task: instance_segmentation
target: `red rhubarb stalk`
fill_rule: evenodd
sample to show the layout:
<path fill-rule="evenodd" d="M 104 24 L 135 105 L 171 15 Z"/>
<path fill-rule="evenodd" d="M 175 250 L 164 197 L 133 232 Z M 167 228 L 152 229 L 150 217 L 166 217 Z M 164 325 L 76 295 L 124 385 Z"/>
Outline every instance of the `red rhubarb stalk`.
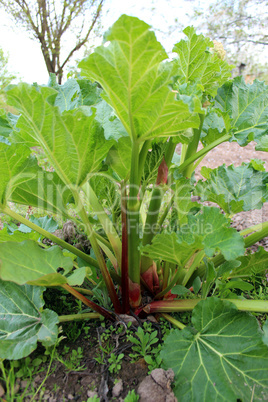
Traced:
<path fill-rule="evenodd" d="M 95 311 L 100 314 L 104 317 L 111 321 L 115 321 L 115 319 L 113 315 L 108 311 L 102 307 L 91 301 L 86 297 L 73 288 L 67 284 L 62 285 L 62 287 L 74 296 L 80 300 L 87 306 L 91 308 Z"/>

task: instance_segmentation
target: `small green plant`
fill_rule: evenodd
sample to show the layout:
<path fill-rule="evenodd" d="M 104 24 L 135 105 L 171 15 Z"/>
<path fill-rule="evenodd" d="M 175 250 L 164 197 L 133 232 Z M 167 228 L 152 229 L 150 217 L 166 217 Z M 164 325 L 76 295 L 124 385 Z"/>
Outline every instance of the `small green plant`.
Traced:
<path fill-rule="evenodd" d="M 121 360 L 123 359 L 124 355 L 123 353 L 119 354 L 120 355 L 116 355 L 113 353 L 112 352 L 108 360 L 109 365 L 110 363 L 109 370 L 111 374 L 116 374 L 120 371 L 121 367 Z"/>
<path fill-rule="evenodd" d="M 35 375 L 43 371 L 44 371 L 44 367 L 42 366 L 47 360 L 47 356 L 41 356 L 41 355 L 33 359 L 29 357 L 19 360 L 14 360 L 12 363 L 13 367 L 17 369 L 16 373 L 16 377 L 18 378 L 27 379 L 32 379 L 34 375 Z"/>
<path fill-rule="evenodd" d="M 3 360 L 1 359 L 0 363 L 1 373 L 1 378 L 3 381 L 5 385 L 6 390 L 5 395 L 5 399 L 9 402 L 17 401 L 19 402 L 23 402 L 24 397 L 27 391 L 28 386 L 25 389 L 22 396 L 18 394 L 19 390 L 19 386 L 17 382 L 16 371 L 16 370 L 13 364 L 15 362 L 10 362 L 8 369 L 5 365 Z"/>
<path fill-rule="evenodd" d="M 31 384 L 35 375 L 45 370 L 43 364 L 47 362 L 48 359 L 46 355 L 41 355 L 33 359 L 29 356 L 23 359 L 10 361 L 5 361 L 1 360 L 0 365 L 1 372 L 2 374 L 1 379 L 4 381 L 6 390 L 5 398 L 9 402 L 14 400 L 19 401 L 23 401 L 25 396 L 29 396 L 33 391 Z M 28 382 L 28 384 L 25 388 L 22 395 L 21 394 L 18 396 L 19 389 L 17 380 L 20 379 Z"/>
<path fill-rule="evenodd" d="M 148 374 L 150 374 L 154 369 L 159 368 L 161 367 L 162 359 L 160 355 L 160 350 L 162 349 L 159 349 L 158 353 L 157 353 L 153 355 L 148 355 L 144 356 L 144 359 L 145 361 L 148 365 Z"/>
<path fill-rule="evenodd" d="M 87 402 L 100 402 L 100 398 L 96 396 L 92 397 L 91 397 L 87 399 Z"/>
<path fill-rule="evenodd" d="M 138 402 L 139 400 L 139 395 L 136 394 L 134 390 L 130 391 L 129 391 L 125 399 L 124 398 L 124 402 Z"/>
<path fill-rule="evenodd" d="M 157 331 L 149 332 L 140 327 L 139 327 L 135 335 L 128 335 L 127 338 L 132 344 L 133 342 L 132 350 L 136 353 L 129 354 L 132 359 L 136 360 L 141 357 L 143 358 L 147 355 L 153 354 L 157 352 L 157 348 L 152 348 L 152 346 L 156 344 L 158 341 L 158 336 Z"/>
<path fill-rule="evenodd" d="M 65 357 L 62 357 L 57 351 L 55 357 L 58 361 L 64 365 L 67 371 L 80 371 L 85 370 L 85 367 L 80 365 L 80 363 L 83 357 L 83 351 L 81 347 L 78 347 L 77 350 L 73 349 L 69 355 Z M 69 346 L 68 348 L 65 344 L 63 352 L 63 355 L 67 355 L 69 351 Z"/>

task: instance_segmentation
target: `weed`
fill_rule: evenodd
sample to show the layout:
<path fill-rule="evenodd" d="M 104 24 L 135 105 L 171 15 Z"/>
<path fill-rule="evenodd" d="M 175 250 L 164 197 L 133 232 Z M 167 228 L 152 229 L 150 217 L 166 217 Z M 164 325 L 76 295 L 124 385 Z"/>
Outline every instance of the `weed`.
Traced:
<path fill-rule="evenodd" d="M 80 363 L 83 357 L 83 352 L 81 347 L 78 347 L 77 350 L 73 349 L 69 355 L 65 358 L 61 357 L 57 352 L 55 358 L 66 367 L 67 372 L 74 371 L 80 371 L 85 370 L 85 367 L 80 365 Z M 63 353 L 65 356 L 68 352 L 70 348 L 65 346 Z"/>
<path fill-rule="evenodd" d="M 92 397 L 91 397 L 87 399 L 87 402 L 100 402 L 100 398 L 99 398 L 96 396 Z"/>
<path fill-rule="evenodd" d="M 136 394 L 134 390 L 130 391 L 129 391 L 125 399 L 124 398 L 124 402 L 138 402 L 139 400 L 139 395 Z"/>
<path fill-rule="evenodd" d="M 111 374 L 116 374 L 120 371 L 121 367 L 121 361 L 125 355 L 122 353 L 118 355 L 113 354 L 115 353 L 111 353 L 110 357 L 108 360 L 109 365 L 110 363 L 109 370 Z"/>
<path fill-rule="evenodd" d="M 152 355 L 148 355 L 144 356 L 144 359 L 145 361 L 148 365 L 148 374 L 150 374 L 154 369 L 159 368 L 161 367 L 162 359 L 160 356 L 159 352 L 158 354 L 154 354 L 152 357 Z M 159 351 L 160 353 L 160 350 Z"/>
<path fill-rule="evenodd" d="M 158 342 L 157 331 L 155 331 L 151 332 L 151 329 L 144 330 L 143 328 L 139 327 L 135 335 L 137 336 L 130 335 L 126 336 L 129 342 L 133 343 L 132 349 L 134 353 L 135 352 L 134 354 L 130 354 L 130 357 L 134 360 L 136 360 L 141 357 L 145 358 L 144 357 L 149 354 L 153 354 L 157 352 L 157 348 L 152 348 L 152 346 Z"/>
<path fill-rule="evenodd" d="M 17 382 L 16 371 L 12 361 L 11 360 L 10 365 L 8 369 L 4 364 L 3 360 L 1 360 L 0 363 L 1 372 L 2 374 L 1 379 L 4 381 L 6 390 L 5 396 L 5 400 L 9 402 L 17 401 L 19 402 L 23 402 L 24 396 L 26 395 L 27 389 L 29 387 L 26 387 L 22 395 L 18 395 L 19 387 L 19 386 Z"/>

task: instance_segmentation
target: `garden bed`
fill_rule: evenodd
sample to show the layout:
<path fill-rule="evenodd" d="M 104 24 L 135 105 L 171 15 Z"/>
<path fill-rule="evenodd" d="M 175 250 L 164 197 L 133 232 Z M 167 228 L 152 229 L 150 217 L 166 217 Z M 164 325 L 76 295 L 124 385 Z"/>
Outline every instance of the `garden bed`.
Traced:
<path fill-rule="evenodd" d="M 135 361 L 130 357 L 132 344 L 127 340 L 126 335 L 119 336 L 112 333 L 108 322 L 104 323 L 88 321 L 86 322 L 76 322 L 65 324 L 63 333 L 67 335 L 57 348 L 57 355 L 67 363 L 61 363 L 56 357 L 52 362 L 47 379 L 45 379 L 49 364 L 49 360 L 35 368 L 30 369 L 31 376 L 26 375 L 22 378 L 16 378 L 14 388 L 17 401 L 31 401 L 34 394 L 42 384 L 40 392 L 36 395 L 34 400 L 46 400 L 50 402 L 60 402 L 70 400 L 81 402 L 99 396 L 102 401 L 123 401 L 130 390 L 138 391 L 139 386 L 148 375 L 148 365 L 142 357 Z M 201 162 L 196 173 L 196 180 L 202 179 L 200 169 L 204 165 L 215 169 L 219 164 L 218 160 L 227 165 L 233 164 L 238 167 L 242 161 L 249 162 L 253 158 L 262 158 L 268 171 L 268 157 L 266 152 L 256 152 L 252 143 L 243 148 L 234 143 L 224 143 L 210 152 L 209 156 Z M 268 220 L 268 204 L 266 203 L 261 210 L 257 210 L 238 213 L 233 220 L 233 226 L 239 230 Z M 119 354 L 123 350 L 124 356 L 121 362 L 121 367 L 115 375 L 110 373 L 108 359 L 111 353 Z M 146 383 L 148 397 L 147 402 L 151 401 L 154 381 Z M 31 357 L 31 362 L 44 353 L 44 349 L 40 347 Z M 101 351 L 100 346 L 107 348 L 107 339 L 111 351 L 108 355 Z M 186 324 L 189 319 L 189 315 L 185 313 L 178 318 Z M 158 388 L 158 399 L 154 397 L 154 402 L 160 402 L 165 401 Z M 258 243 L 268 250 L 268 239 L 266 238 Z M 69 296 L 70 310 L 76 309 L 76 304 L 72 300 L 72 296 Z M 77 355 L 71 353 L 77 350 L 82 352 Z M 103 364 L 97 362 L 103 355 Z M 258 246 L 254 245 L 252 252 L 256 251 Z M 60 311 L 60 306 L 58 313 L 64 314 L 69 312 Z M 15 374 L 20 368 L 15 368 Z M 159 332 L 162 328 L 158 324 Z M 74 342 L 76 335 L 80 334 Z M 6 395 L 2 394 L 4 401 Z M 50 296 L 53 291 L 49 290 Z M 101 342 L 101 338 L 106 340 Z"/>

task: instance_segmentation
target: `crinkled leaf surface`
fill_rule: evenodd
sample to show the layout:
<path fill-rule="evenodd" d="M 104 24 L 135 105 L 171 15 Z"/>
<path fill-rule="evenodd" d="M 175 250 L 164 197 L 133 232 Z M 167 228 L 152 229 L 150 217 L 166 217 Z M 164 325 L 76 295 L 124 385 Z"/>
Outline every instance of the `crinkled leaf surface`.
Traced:
<path fill-rule="evenodd" d="M 59 85 L 58 89 L 59 93 L 56 98 L 55 101 L 54 105 L 59 107 L 60 111 L 62 112 L 66 110 L 71 110 L 77 107 L 79 98 L 80 91 L 80 87 L 75 79 L 68 79 L 63 85 Z"/>
<path fill-rule="evenodd" d="M 51 280 L 51 285 L 56 286 L 54 279 L 58 279 L 61 281 L 62 274 L 57 273 L 58 268 L 63 268 L 66 274 L 72 269 L 73 265 L 72 261 L 70 257 L 64 257 L 61 250 L 58 246 L 54 246 L 47 249 L 43 249 L 37 245 L 34 241 L 27 240 L 21 243 L 11 242 L 0 243 L 0 277 L 2 280 L 15 282 L 20 285 L 31 282 L 37 284 L 39 279 L 48 274 L 54 274 L 53 279 L 53 283 Z"/>
<path fill-rule="evenodd" d="M 19 230 L 16 230 L 12 233 L 9 232 L 7 227 L 5 227 L 1 230 L 0 231 L 0 243 L 9 241 L 16 242 L 21 242 L 27 240 L 33 240 L 37 241 L 38 240 L 40 236 L 38 233 L 30 231 L 26 233 Z"/>
<path fill-rule="evenodd" d="M 213 96 L 215 96 L 219 87 L 231 76 L 230 72 L 232 68 L 228 63 L 220 59 L 213 51 L 214 43 L 208 38 L 206 38 L 202 35 L 197 35 L 193 27 L 188 27 L 183 31 L 187 37 L 187 40 L 182 40 L 174 46 L 173 51 L 178 54 L 178 59 L 176 60 L 178 72 L 177 72 L 179 84 L 184 84 L 189 82 L 193 82 L 202 84 L 204 92 Z"/>
<path fill-rule="evenodd" d="M 268 185 L 268 173 L 255 170 L 252 163 L 245 163 L 238 167 L 231 165 L 227 167 L 224 165 L 210 171 L 209 178 L 205 181 L 200 180 L 197 184 L 194 193 L 200 196 L 202 201 L 209 201 L 217 203 L 227 214 L 234 214 L 243 211 L 247 211 L 255 209 L 260 209 L 268 198 L 267 183 Z"/>
<path fill-rule="evenodd" d="M 116 215 L 120 216 L 121 208 L 121 203 L 120 194 L 118 191 L 118 185 L 111 177 L 96 174 L 91 178 L 90 183 L 91 187 L 94 191 L 104 208 Z M 93 212 L 94 214 L 94 209 Z"/>
<path fill-rule="evenodd" d="M 50 74 L 49 86 L 58 91 L 58 94 L 55 99 L 54 105 L 59 107 L 60 111 L 62 112 L 66 110 L 72 110 L 80 106 L 90 106 L 95 105 L 102 100 L 101 95 L 102 89 L 98 87 L 98 85 L 95 81 L 94 83 L 89 80 L 81 79 L 77 80 L 72 78 L 67 80 L 63 85 L 59 85 L 55 77 Z"/>
<path fill-rule="evenodd" d="M 69 188 L 63 182 L 55 172 L 46 172 L 41 169 L 39 169 L 34 177 L 21 185 L 17 185 L 9 198 L 9 200 L 19 204 L 28 205 L 47 211 L 54 213 L 60 216 L 63 215 L 68 216 L 66 206 L 72 199 L 72 194 Z"/>
<path fill-rule="evenodd" d="M 229 227 L 229 220 L 222 214 L 218 208 L 214 208 L 204 207 L 200 214 L 190 215 L 188 221 L 188 233 L 192 233 L 195 237 L 197 236 L 202 239 L 202 243 L 204 244 L 204 250 L 207 256 L 212 257 L 216 250 L 222 253 L 226 260 L 232 260 L 244 254 L 244 240 L 236 230 Z"/>
<path fill-rule="evenodd" d="M 5 112 L 4 110 L 0 110 L 0 138 L 8 138 L 11 133 L 13 129 L 9 122 Z"/>
<path fill-rule="evenodd" d="M 55 79 L 51 80 L 50 78 L 50 86 L 58 91 L 58 94 L 55 99 L 54 105 L 59 107 L 59 110 L 62 112 L 66 110 L 71 110 L 77 107 L 78 105 L 79 100 L 80 96 L 80 87 L 79 85 L 75 79 L 68 79 L 63 85 L 59 85 L 56 81 L 55 77 L 51 77 Z"/>
<path fill-rule="evenodd" d="M 268 261 L 268 252 L 263 249 L 263 247 L 260 247 L 257 252 L 241 257 L 237 259 L 241 264 L 239 266 L 235 267 L 227 272 L 223 277 L 233 278 L 236 277 L 244 278 L 250 277 L 255 274 L 263 274 L 267 273 Z M 221 267 L 218 269 L 221 270 Z"/>
<path fill-rule="evenodd" d="M 263 151 L 268 152 L 268 134 L 267 134 L 260 136 L 257 140 L 257 144 L 255 148 L 258 151 Z"/>
<path fill-rule="evenodd" d="M 201 137 L 201 141 L 204 146 L 206 146 L 217 140 L 222 137 L 231 130 L 230 118 L 227 112 L 223 112 L 218 110 L 213 109 L 208 113 L 206 114 L 202 128 Z"/>
<path fill-rule="evenodd" d="M 189 109 L 193 114 L 194 112 L 203 114 L 204 110 L 202 106 L 203 88 L 204 87 L 200 84 L 190 82 L 186 82 L 182 84 L 179 83 L 181 82 L 178 82 L 174 84 L 174 88 L 177 92 L 177 99 L 181 100 L 186 104 L 188 105 Z"/>
<path fill-rule="evenodd" d="M 5 206 L 5 201 L 12 201 L 19 204 L 35 206 L 35 207 L 61 215 L 67 215 L 66 207 L 67 203 L 71 201 L 72 194 L 69 188 L 63 182 L 55 172 L 47 172 L 38 166 L 35 158 L 29 156 L 30 151 L 26 146 L 14 144 L 9 145 L 0 143 L 0 202 Z"/>
<path fill-rule="evenodd" d="M 53 233 L 58 229 L 58 225 L 56 221 L 51 217 L 46 216 L 44 217 L 37 218 L 32 215 L 30 215 L 29 220 L 31 222 L 48 232 Z M 29 233 L 33 231 L 32 229 L 27 226 L 23 224 L 20 224 L 19 228 L 17 229 L 21 232 L 25 233 Z"/>
<path fill-rule="evenodd" d="M 24 84 L 20 84 L 7 92 L 9 104 L 14 106 L 21 113 L 17 125 L 16 141 L 26 143 L 29 147 L 38 146 L 42 147 L 48 159 L 59 176 L 64 183 L 79 185 L 85 181 L 90 173 L 97 171 L 108 152 L 114 141 L 107 141 L 104 136 L 103 128 L 95 119 L 95 114 L 94 110 L 90 116 L 85 114 L 79 109 L 64 112 L 61 114 L 59 108 L 51 105 L 52 101 L 57 94 L 54 89 L 47 87 L 37 87 Z"/>
<path fill-rule="evenodd" d="M 191 200 L 191 196 L 194 189 L 194 186 L 191 180 L 183 177 L 179 177 L 175 182 L 175 196 L 174 201 L 178 215 L 179 223 L 181 225 L 187 224 L 188 220 L 188 215 L 191 209 L 193 209 L 196 211 L 201 208 L 201 205 Z"/>
<path fill-rule="evenodd" d="M 44 302 L 42 296 L 44 288 L 27 285 L 20 286 L 14 283 L 0 280 L 0 358 L 14 360 L 23 358 L 30 354 L 37 346 L 37 341 L 41 341 L 44 346 L 51 346 L 56 342 L 58 333 L 58 317 L 55 312 L 47 309 L 42 309 Z"/>
<path fill-rule="evenodd" d="M 159 166 L 163 159 L 164 154 L 167 147 L 167 143 L 154 143 L 152 146 L 151 150 L 149 150 L 146 156 L 144 167 L 144 170 L 142 178 L 142 182 L 145 183 L 146 181 L 146 185 L 153 184 L 155 184 L 157 178 Z"/>
<path fill-rule="evenodd" d="M 123 137 L 119 139 L 119 140 L 110 150 L 108 154 L 106 159 L 106 163 L 115 171 L 120 178 L 125 179 L 129 173 L 131 164 L 131 157 L 130 159 L 131 151 L 131 141 L 129 137 Z"/>
<path fill-rule="evenodd" d="M 176 233 L 172 232 L 173 233 L 162 233 L 154 237 L 152 243 L 141 248 L 141 253 L 146 256 L 154 260 L 162 260 L 170 262 L 179 265 L 179 267 L 183 267 L 196 250 L 204 248 L 201 242 L 198 242 L 199 239 L 196 239 L 196 242 L 188 243 L 187 241 L 183 241 L 180 236 Z"/>
<path fill-rule="evenodd" d="M 46 216 L 37 218 L 32 215 L 31 215 L 29 219 L 32 222 L 38 226 L 51 233 L 54 233 L 58 228 L 58 224 L 52 217 Z"/>
<path fill-rule="evenodd" d="M 31 171 L 29 171 L 29 167 L 31 167 L 33 162 L 32 158 L 29 158 L 30 150 L 25 146 L 12 144 L 10 145 L 0 142 L 0 204 L 4 205 L 9 197 L 14 187 L 20 183 L 24 183 L 31 178 L 35 174 Z"/>
<path fill-rule="evenodd" d="M 235 127 L 234 133 L 234 137 L 240 145 L 245 145 L 253 139 L 263 145 L 262 138 L 268 134 L 268 86 L 262 82 L 255 80 L 252 85 L 245 83 L 243 77 L 236 77 L 233 81 L 225 83 L 218 91 L 216 98 L 216 105 L 224 112 L 228 112 L 231 119 L 232 126 Z M 260 146 L 257 150 L 265 150 Z"/>
<path fill-rule="evenodd" d="M 188 224 L 182 225 L 179 232 L 175 233 L 162 233 L 154 237 L 152 244 L 141 248 L 142 254 L 151 258 L 163 260 L 183 266 L 195 252 L 203 249 L 208 257 L 212 257 L 216 251 L 220 251 L 224 256 L 226 260 L 232 260 L 244 254 L 244 240 L 235 229 L 228 227 L 229 222 L 218 208 L 213 208 L 205 207 L 202 211 L 195 215 L 189 215 L 188 220 Z"/>
<path fill-rule="evenodd" d="M 102 90 L 98 85 L 96 82 L 93 82 L 89 80 L 84 79 L 83 79 L 76 80 L 80 87 L 80 91 L 79 106 L 83 106 L 81 105 L 88 106 L 94 105 L 96 104 L 102 100 L 101 95 Z"/>
<path fill-rule="evenodd" d="M 138 138 L 145 139 L 178 135 L 178 132 L 190 127 L 199 127 L 199 118 L 189 112 L 188 106 L 182 101 L 175 99 L 175 95 L 168 87 L 174 74 L 174 67 L 172 63 L 162 63 L 163 60 L 167 59 L 167 55 L 148 25 L 137 18 L 122 15 L 112 27 L 106 36 L 106 40 L 110 41 L 109 45 L 96 48 L 93 54 L 79 64 L 82 71 L 83 76 L 95 79 L 104 89 L 104 98 L 114 109 L 129 135 L 134 139 Z M 181 134 L 179 137 L 182 142 L 190 141 L 188 137 Z"/>
<path fill-rule="evenodd" d="M 164 368 L 172 368 L 175 374 L 175 394 L 180 401 L 222 401 L 235 402 L 239 400 L 250 402 L 253 394 L 255 400 L 264 400 L 268 392 L 268 348 L 262 341 L 262 333 L 256 319 L 247 313 L 238 311 L 232 303 L 213 298 L 209 298 L 201 302 L 194 308 L 192 318 L 192 327 L 188 327 L 182 330 L 175 330 L 166 338 L 161 353 Z"/>
<path fill-rule="evenodd" d="M 127 136 L 127 133 L 123 125 L 119 119 L 117 117 L 114 112 L 114 111 L 108 103 L 103 100 L 102 101 L 98 103 L 95 107 L 96 107 L 96 119 L 102 126 L 104 130 L 104 135 L 107 140 L 114 139 L 115 139 L 117 142 L 119 138 Z"/>

